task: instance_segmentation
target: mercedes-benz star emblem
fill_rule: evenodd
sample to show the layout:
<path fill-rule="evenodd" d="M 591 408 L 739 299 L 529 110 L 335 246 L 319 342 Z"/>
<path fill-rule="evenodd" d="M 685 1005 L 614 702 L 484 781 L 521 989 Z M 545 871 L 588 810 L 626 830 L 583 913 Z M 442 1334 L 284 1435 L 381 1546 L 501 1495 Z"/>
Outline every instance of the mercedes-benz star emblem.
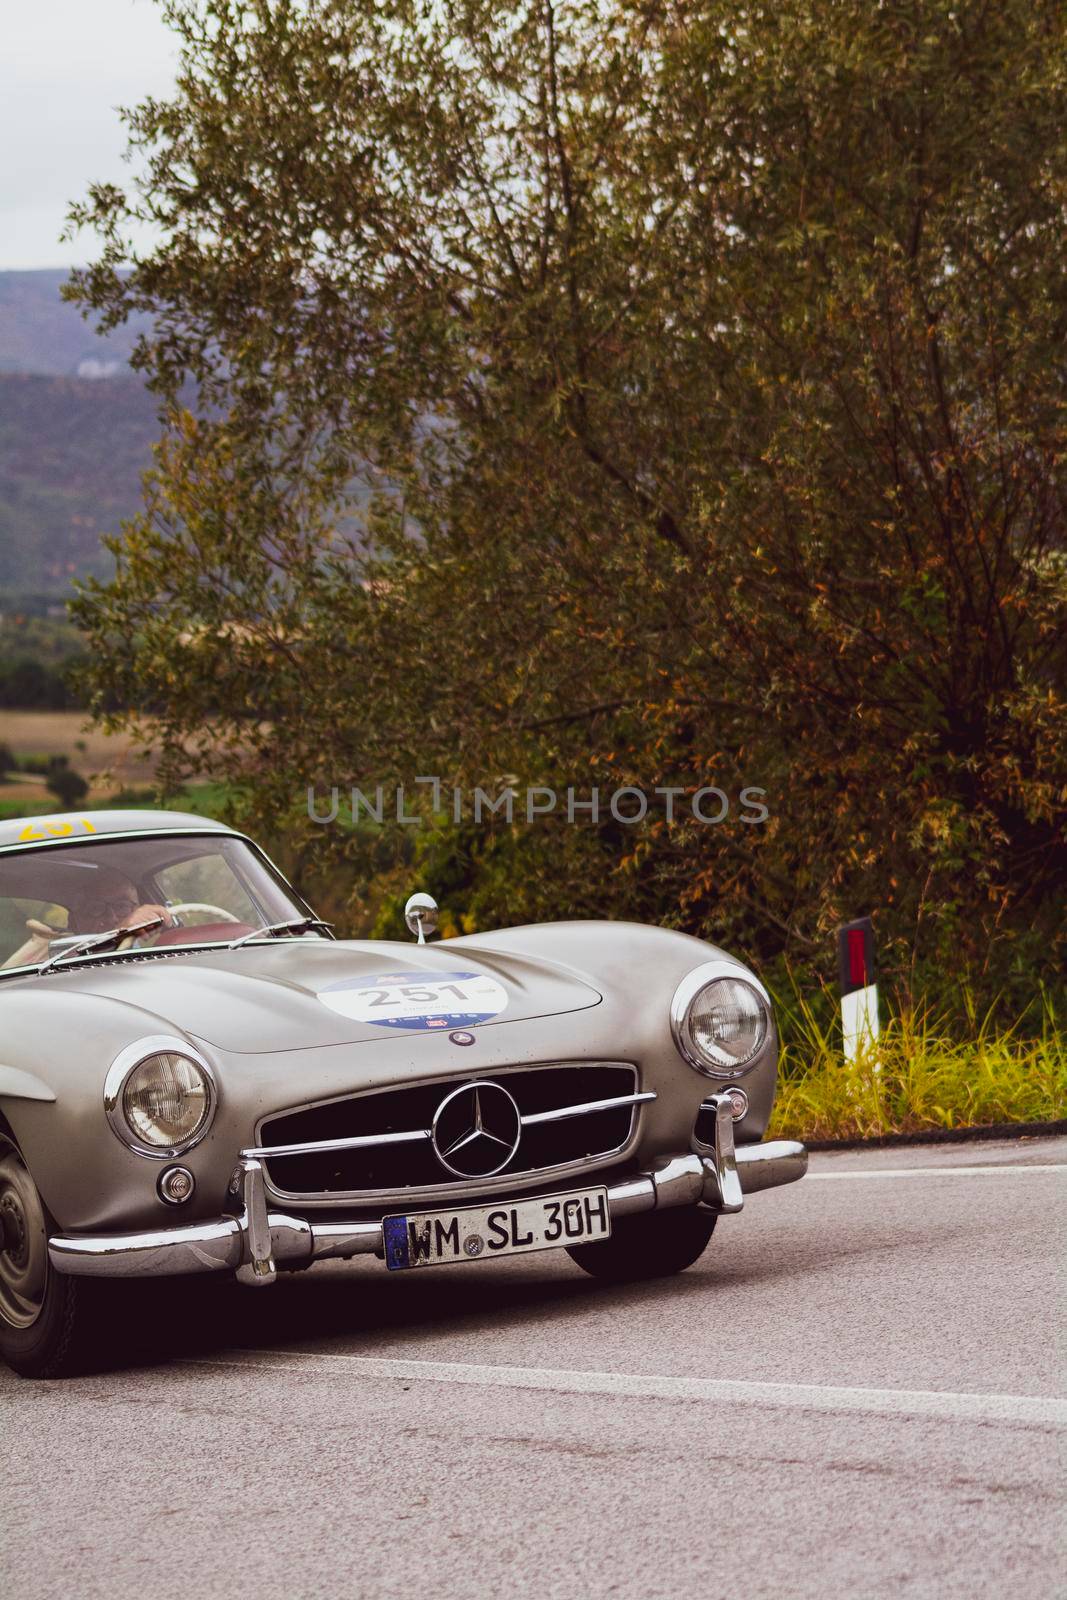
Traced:
<path fill-rule="evenodd" d="M 490 1177 L 502 1171 L 517 1151 L 521 1135 L 521 1116 L 516 1102 L 504 1088 L 495 1082 L 481 1081 L 452 1090 L 438 1106 L 432 1125 L 432 1142 L 436 1154 L 443 1167 L 454 1176 L 475 1178 Z"/>

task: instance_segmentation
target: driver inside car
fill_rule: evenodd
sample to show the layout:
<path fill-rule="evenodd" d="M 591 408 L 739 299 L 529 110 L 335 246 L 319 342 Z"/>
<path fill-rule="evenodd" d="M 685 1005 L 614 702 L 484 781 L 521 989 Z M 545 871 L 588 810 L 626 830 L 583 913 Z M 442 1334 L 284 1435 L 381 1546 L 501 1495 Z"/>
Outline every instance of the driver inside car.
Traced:
<path fill-rule="evenodd" d="M 95 870 L 91 885 L 86 886 L 85 893 L 72 901 L 68 907 L 68 923 L 64 931 L 33 918 L 28 919 L 26 925 L 30 938 L 1 964 L 4 968 L 39 964 L 48 958 L 51 939 L 72 935 L 90 935 L 161 918 L 163 927 L 173 926 L 171 914 L 165 906 L 154 903 L 143 903 L 132 881 L 112 868 Z M 160 929 L 154 929 L 135 941 L 138 945 L 153 942 Z"/>

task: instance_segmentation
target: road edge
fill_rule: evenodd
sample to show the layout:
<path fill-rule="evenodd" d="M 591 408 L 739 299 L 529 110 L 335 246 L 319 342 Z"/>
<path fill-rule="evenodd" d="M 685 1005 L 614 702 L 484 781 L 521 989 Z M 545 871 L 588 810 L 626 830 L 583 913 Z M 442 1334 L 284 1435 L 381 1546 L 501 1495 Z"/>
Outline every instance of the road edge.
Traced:
<path fill-rule="evenodd" d="M 964 1143 L 998 1140 L 1067 1135 L 1067 1118 L 1048 1122 L 1002 1123 L 952 1129 L 936 1129 L 843 1140 L 804 1140 L 807 1150 L 816 1152 Z"/>

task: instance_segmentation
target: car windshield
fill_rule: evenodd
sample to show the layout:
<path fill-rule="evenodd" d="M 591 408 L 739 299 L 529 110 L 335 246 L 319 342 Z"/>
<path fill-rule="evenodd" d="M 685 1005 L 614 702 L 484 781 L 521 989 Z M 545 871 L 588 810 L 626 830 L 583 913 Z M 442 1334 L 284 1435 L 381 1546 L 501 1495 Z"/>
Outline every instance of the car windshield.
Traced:
<path fill-rule="evenodd" d="M 308 912 L 246 840 L 202 831 L 191 835 L 140 835 L 0 854 L 0 972 L 38 967 L 75 943 L 120 927 L 156 920 L 161 924 L 131 942 L 140 949 L 225 944 L 287 922 L 302 923 Z M 294 937 L 304 929 L 294 926 Z"/>

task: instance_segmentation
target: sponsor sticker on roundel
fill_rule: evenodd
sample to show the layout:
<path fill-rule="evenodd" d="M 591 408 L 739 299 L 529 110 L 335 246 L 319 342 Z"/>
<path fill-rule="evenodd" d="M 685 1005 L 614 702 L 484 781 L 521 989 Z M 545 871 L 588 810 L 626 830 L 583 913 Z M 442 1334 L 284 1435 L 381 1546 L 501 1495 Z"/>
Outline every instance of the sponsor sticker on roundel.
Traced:
<path fill-rule="evenodd" d="M 503 986 L 493 977 L 467 969 L 437 973 L 399 972 L 346 980 L 329 985 L 318 993 L 319 1001 L 341 1016 L 386 1028 L 434 1031 L 468 1027 L 491 1020 L 507 1007 L 507 994 Z"/>

